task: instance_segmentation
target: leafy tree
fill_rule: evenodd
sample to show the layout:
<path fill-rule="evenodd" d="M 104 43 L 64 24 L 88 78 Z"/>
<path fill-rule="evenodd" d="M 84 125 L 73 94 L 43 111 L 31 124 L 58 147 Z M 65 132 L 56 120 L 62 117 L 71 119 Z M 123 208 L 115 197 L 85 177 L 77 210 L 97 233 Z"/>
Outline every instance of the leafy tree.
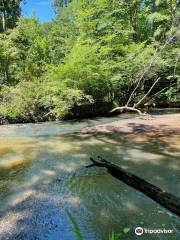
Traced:
<path fill-rule="evenodd" d="M 4 32 L 7 30 L 5 29 L 14 28 L 16 25 L 16 23 L 19 17 L 21 12 L 20 5 L 23 0 L 0 0 L 0 14 L 1 18 L 0 23 L 0 32 Z"/>
<path fill-rule="evenodd" d="M 134 110 L 140 112 L 137 108 L 142 107 L 147 101 L 167 105 L 172 104 L 178 107 L 179 101 L 179 27 L 179 21 L 180 13 L 178 0 L 137 0 L 133 1 L 127 0 L 110 1 L 106 0 L 70 1 L 54 0 L 56 15 L 52 22 L 40 24 L 36 18 L 19 18 L 20 12 L 20 1 L 2 1 L 0 7 L 1 20 L 0 49 L 0 92 L 1 96 L 0 113 L 2 119 L 20 119 L 24 121 L 33 121 L 53 119 L 58 119 L 70 113 L 73 108 L 83 104 L 108 103 L 118 106 L 120 110 Z"/>
<path fill-rule="evenodd" d="M 13 84 L 18 82 L 21 80 L 30 80 L 34 78 L 39 77 L 45 72 L 46 65 L 49 61 L 49 50 L 47 42 L 43 35 L 41 34 L 39 25 L 36 19 L 20 19 L 17 24 L 17 27 L 11 30 L 6 35 L 0 34 L 0 43 L 3 54 L 0 60 L 2 64 L 1 65 L 2 78 L 1 82 L 9 84 Z"/>
<path fill-rule="evenodd" d="M 55 8 L 67 7 L 69 5 L 67 4 L 73 1 L 71 0 L 53 0 L 53 4 Z"/>

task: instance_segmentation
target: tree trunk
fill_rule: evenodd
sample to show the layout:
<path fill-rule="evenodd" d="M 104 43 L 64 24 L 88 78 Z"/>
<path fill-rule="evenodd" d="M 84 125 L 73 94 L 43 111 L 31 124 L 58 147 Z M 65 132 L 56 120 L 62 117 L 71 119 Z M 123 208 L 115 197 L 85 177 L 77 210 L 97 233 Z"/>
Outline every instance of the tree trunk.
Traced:
<path fill-rule="evenodd" d="M 2 12 L 2 25 L 3 33 L 5 33 L 6 29 L 6 25 L 5 16 L 5 12 Z"/>
<path fill-rule="evenodd" d="M 152 85 L 149 91 L 140 99 L 138 103 L 136 103 L 131 107 L 129 106 L 132 100 L 140 85 L 141 84 L 143 83 L 144 79 L 147 74 L 151 69 L 157 62 L 158 57 L 161 53 L 164 48 L 170 43 L 171 43 L 174 38 L 179 34 L 179 28 L 178 31 L 174 33 L 174 34 L 168 37 L 167 38 L 164 44 L 161 49 L 156 48 L 153 55 L 151 62 L 146 66 L 142 73 L 138 74 L 137 75 L 135 82 L 136 84 L 133 90 L 130 95 L 128 100 L 124 106 L 117 107 L 113 109 L 108 113 L 111 114 L 118 112 L 123 112 L 124 110 L 137 112 L 138 114 L 142 114 L 140 110 L 138 109 L 137 108 L 140 103 L 145 100 L 156 84 L 159 80 L 161 78 L 157 78 L 157 79 Z"/>
<path fill-rule="evenodd" d="M 159 188 L 139 177 L 127 171 L 126 171 L 118 166 L 111 163 L 105 160 L 100 157 L 97 158 L 100 160 L 95 160 L 91 158 L 89 159 L 93 162 L 91 165 L 87 166 L 87 168 L 95 166 L 100 167 L 105 167 L 112 176 L 132 187 L 137 190 L 143 193 L 150 198 L 173 213 L 179 216 L 180 216 L 180 198 L 177 197 Z"/>

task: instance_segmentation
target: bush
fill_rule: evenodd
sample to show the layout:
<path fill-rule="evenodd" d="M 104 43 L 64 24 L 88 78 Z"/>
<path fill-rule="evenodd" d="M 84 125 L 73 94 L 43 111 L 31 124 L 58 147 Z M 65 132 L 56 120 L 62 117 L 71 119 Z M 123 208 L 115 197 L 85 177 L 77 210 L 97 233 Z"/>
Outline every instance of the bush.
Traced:
<path fill-rule="evenodd" d="M 60 119 L 67 114 L 73 106 L 80 104 L 84 101 L 90 101 L 90 97 L 86 95 L 81 91 L 77 89 L 73 89 L 67 88 L 65 84 L 61 82 L 53 81 L 46 80 L 46 81 L 39 80 L 35 80 L 30 82 L 25 81 L 21 82 L 14 87 L 7 87 L 2 89 L 1 92 L 0 117 L 2 121 L 13 122 L 33 122 L 49 120 L 56 120 Z"/>

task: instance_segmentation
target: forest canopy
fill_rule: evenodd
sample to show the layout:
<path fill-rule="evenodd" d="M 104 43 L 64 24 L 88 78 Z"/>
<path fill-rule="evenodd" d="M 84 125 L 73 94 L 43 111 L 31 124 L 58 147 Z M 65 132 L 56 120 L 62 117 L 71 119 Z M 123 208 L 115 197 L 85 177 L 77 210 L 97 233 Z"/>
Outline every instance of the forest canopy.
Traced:
<path fill-rule="evenodd" d="M 102 106 L 96 112 L 108 111 L 112 108 L 119 106 L 142 107 L 149 104 L 166 107 L 171 106 L 180 107 L 179 48 L 179 40 L 180 0 L 174 0 L 65 0 L 53 0 L 52 5 L 55 12 L 55 17 L 51 22 L 39 23 L 36 17 L 27 18 L 21 16 L 21 0 L 0 0 L 0 122 L 29 122 L 61 119 L 67 116 L 75 117 L 78 110 L 81 117 L 82 106 Z M 92 108 L 87 108 L 90 115 Z"/>

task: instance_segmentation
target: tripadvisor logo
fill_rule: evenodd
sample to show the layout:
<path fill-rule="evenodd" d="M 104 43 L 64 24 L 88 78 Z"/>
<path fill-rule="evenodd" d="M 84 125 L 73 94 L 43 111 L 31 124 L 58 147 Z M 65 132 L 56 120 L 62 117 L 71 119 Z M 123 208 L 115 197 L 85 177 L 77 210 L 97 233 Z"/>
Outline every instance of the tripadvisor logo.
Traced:
<path fill-rule="evenodd" d="M 173 233 L 173 230 L 171 229 L 149 229 L 140 227 L 136 227 L 135 230 L 135 234 L 139 236 L 143 234 L 160 234 L 158 233 L 163 234 L 169 234 Z"/>
<path fill-rule="evenodd" d="M 142 227 L 136 227 L 135 230 L 135 234 L 140 236 L 140 235 L 144 234 L 142 233 L 144 232 Z"/>

